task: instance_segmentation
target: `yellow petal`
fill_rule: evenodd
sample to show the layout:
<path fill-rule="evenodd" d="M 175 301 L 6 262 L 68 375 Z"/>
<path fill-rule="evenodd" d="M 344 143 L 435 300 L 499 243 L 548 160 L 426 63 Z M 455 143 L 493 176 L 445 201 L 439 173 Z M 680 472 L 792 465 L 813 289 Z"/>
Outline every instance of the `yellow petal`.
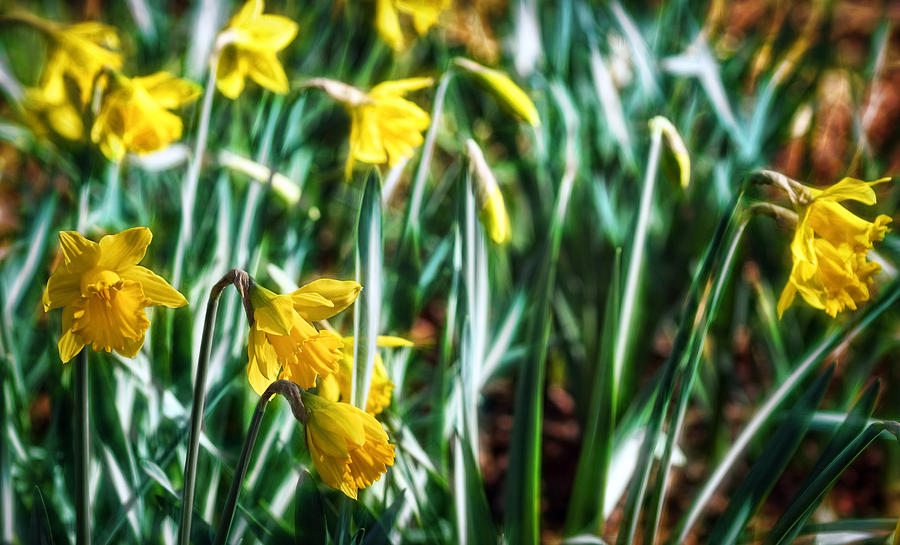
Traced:
<path fill-rule="evenodd" d="M 349 461 L 346 457 L 337 458 L 332 456 L 328 456 L 323 452 L 318 443 L 319 437 L 313 432 L 311 427 L 308 424 L 306 428 L 307 443 L 311 458 L 315 466 L 317 471 L 325 484 L 333 488 L 339 489 L 345 492 L 350 498 L 357 499 L 356 488 L 343 490 L 344 485 L 343 476 L 347 465 Z"/>
<path fill-rule="evenodd" d="M 779 319 L 781 319 L 785 310 L 790 307 L 795 297 L 797 290 L 793 283 L 789 281 L 785 286 L 778 300 L 777 309 Z"/>
<path fill-rule="evenodd" d="M 847 177 L 843 179 L 822 191 L 816 198 L 835 201 L 854 200 L 868 205 L 872 205 L 876 203 L 876 195 L 870 186 L 888 181 L 890 177 L 883 178 L 870 182 L 866 182 L 862 180 Z"/>
<path fill-rule="evenodd" d="M 80 285 L 81 285 L 81 275 L 70 272 L 65 266 L 60 266 L 51 276 L 48 281 L 42 300 L 44 311 L 46 312 L 50 310 L 72 304 L 82 296 Z"/>
<path fill-rule="evenodd" d="M 244 25 L 258 17 L 263 13 L 264 8 L 264 4 L 262 0 L 248 0 L 233 17 L 228 26 L 231 27 L 240 26 Z"/>
<path fill-rule="evenodd" d="M 432 78 L 424 77 L 417 77 L 383 82 L 372 88 L 369 94 L 372 97 L 378 99 L 394 96 L 398 97 L 410 92 L 428 87 L 432 85 L 434 81 Z"/>
<path fill-rule="evenodd" d="M 59 242 L 66 266 L 70 272 L 76 273 L 85 271 L 95 266 L 100 258 L 100 249 L 98 244 L 83 237 L 80 233 L 73 231 L 61 231 L 59 234 Z"/>
<path fill-rule="evenodd" d="M 344 310 L 356 300 L 362 288 L 360 284 L 354 281 L 343 281 L 332 279 L 324 278 L 308 283 L 292 293 L 294 309 L 305 319 L 312 322 L 327 319 Z M 307 298 L 307 294 L 316 294 L 330 302 L 330 306 L 316 303 L 309 305 Z"/>
<path fill-rule="evenodd" d="M 201 87 L 195 83 L 184 79 L 175 77 L 167 72 L 159 72 L 149 76 L 134 78 L 134 82 L 145 88 L 154 101 L 160 106 L 167 109 L 175 109 L 196 99 L 201 94 Z"/>
<path fill-rule="evenodd" d="M 248 68 L 247 62 L 243 55 L 238 54 L 236 50 L 233 46 L 228 46 L 222 52 L 218 63 L 216 83 L 216 87 L 222 94 L 231 99 L 237 99 L 243 90 Z"/>
<path fill-rule="evenodd" d="M 237 43 L 242 47 L 250 48 L 256 51 L 266 51 L 274 53 L 283 49 L 297 36 L 298 26 L 293 20 L 286 17 L 276 15 L 266 14 L 240 27 L 240 36 Z"/>
<path fill-rule="evenodd" d="M 100 253 L 99 266 L 115 270 L 124 269 L 137 264 L 142 260 L 152 239 L 152 233 L 145 227 L 135 227 L 116 234 L 103 236 L 99 243 Z"/>
<path fill-rule="evenodd" d="M 292 298 L 288 295 L 280 295 L 271 299 L 264 305 L 258 306 L 254 303 L 254 312 L 255 326 L 264 331 L 270 333 L 277 335 L 285 335 L 289 334 L 293 326 L 294 316 L 295 312 L 293 307 Z"/>
<path fill-rule="evenodd" d="M 161 305 L 172 308 L 177 308 L 187 305 L 188 303 L 184 296 L 173 287 L 164 279 L 145 267 L 135 265 L 119 271 L 119 275 L 126 280 L 132 280 L 140 283 L 145 296 L 150 300 L 152 305 Z"/>
<path fill-rule="evenodd" d="M 258 395 L 262 395 L 274 380 L 267 378 L 262 374 L 258 365 L 253 362 L 249 362 L 247 367 L 248 381 L 250 382 L 251 386 Z"/>
<path fill-rule="evenodd" d="M 404 44 L 403 35 L 400 26 L 398 14 L 391 0 L 376 0 L 375 26 L 380 36 L 394 51 L 399 51 L 403 49 Z"/>
<path fill-rule="evenodd" d="M 352 119 L 353 127 L 351 133 L 351 149 L 355 159 L 364 163 L 379 164 L 386 162 L 387 155 L 379 128 L 379 120 L 373 106 L 360 106 L 354 113 Z"/>
<path fill-rule="evenodd" d="M 394 336 L 378 336 L 376 342 L 377 346 L 382 347 L 402 347 L 413 346 L 414 344 L 412 341 L 402 338 Z M 351 338 L 350 338 L 352 343 L 352 336 Z"/>
<path fill-rule="evenodd" d="M 75 334 L 70 330 L 63 333 L 58 343 L 58 348 L 61 360 L 64 364 L 69 361 L 82 350 L 85 344 L 80 337 Z"/>
<path fill-rule="evenodd" d="M 288 82 L 284 69 L 274 54 L 275 53 L 246 53 L 247 58 L 248 72 L 249 76 L 261 86 L 279 94 L 283 94 L 287 93 L 289 89 Z"/>
<path fill-rule="evenodd" d="M 132 358 L 136 357 L 144 343 L 145 337 L 142 333 L 140 338 L 136 340 L 125 338 L 121 346 L 116 348 L 117 353 L 118 353 L 124 357 Z"/>

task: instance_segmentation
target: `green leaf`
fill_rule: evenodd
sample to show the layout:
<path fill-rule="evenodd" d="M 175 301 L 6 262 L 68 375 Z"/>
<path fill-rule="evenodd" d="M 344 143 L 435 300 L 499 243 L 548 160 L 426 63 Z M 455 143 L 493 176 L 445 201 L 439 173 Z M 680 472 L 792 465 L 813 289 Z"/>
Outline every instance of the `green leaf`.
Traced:
<path fill-rule="evenodd" d="M 326 521 L 322 498 L 319 492 L 317 484 L 309 472 L 304 470 L 298 479 L 295 493 L 294 542 L 298 545 L 310 543 L 328 544 L 327 520 Z"/>
<path fill-rule="evenodd" d="M 372 168 L 367 175 L 358 218 L 356 256 L 356 280 L 364 287 L 355 305 L 354 320 L 354 364 L 353 383 L 351 396 L 353 404 L 364 410 L 374 367 L 375 358 L 377 351 L 377 338 L 380 328 L 380 315 L 382 308 L 383 270 L 381 181 L 377 169 Z"/>
<path fill-rule="evenodd" d="M 800 399 L 774 434 L 744 480 L 734 492 L 726 509 L 713 528 L 709 537 L 709 543 L 726 544 L 736 543 L 743 528 L 762 503 L 786 467 L 805 436 L 814 413 L 826 391 L 834 372 L 833 363 L 817 379 Z"/>

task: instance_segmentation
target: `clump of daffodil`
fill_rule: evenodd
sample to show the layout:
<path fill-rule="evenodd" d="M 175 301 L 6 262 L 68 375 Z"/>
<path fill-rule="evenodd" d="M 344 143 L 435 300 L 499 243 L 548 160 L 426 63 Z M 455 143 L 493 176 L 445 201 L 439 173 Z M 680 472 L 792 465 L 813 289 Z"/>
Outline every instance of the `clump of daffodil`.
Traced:
<path fill-rule="evenodd" d="M 45 33 L 52 42 L 47 66 L 53 68 L 45 73 L 55 76 L 44 84 L 48 96 L 53 100 L 62 100 L 66 95 L 64 77 L 71 78 L 77 84 L 82 105 L 88 102 L 92 91 L 95 79 L 105 69 L 119 70 L 124 62 L 120 51 L 120 42 L 115 29 L 108 25 L 93 21 L 71 24 L 64 24 L 44 19 L 26 12 L 15 12 L 7 16 L 9 19 L 24 22 Z"/>
<path fill-rule="evenodd" d="M 63 307 L 62 326 L 63 334 L 58 344 L 60 356 L 63 362 L 67 362 L 89 344 L 95 350 L 116 351 L 123 356 L 134 357 L 140 349 L 150 323 L 144 311 L 145 307 L 159 305 L 175 308 L 187 305 L 186 299 L 162 278 L 146 268 L 139 265 L 152 238 L 150 230 L 141 226 L 103 237 L 98 244 L 76 232 L 66 231 L 58 233 L 63 261 L 49 278 L 43 298 L 44 311 Z"/>
<path fill-rule="evenodd" d="M 358 489 L 366 488 L 381 477 L 394 462 L 394 446 L 389 443 L 387 434 L 379 422 L 371 415 L 348 403 L 331 401 L 305 391 L 300 391 L 306 414 L 306 439 L 311 458 L 324 483 L 354 499 L 358 498 Z"/>
<path fill-rule="evenodd" d="M 90 99 L 95 86 L 102 86 L 102 74 L 105 69 L 118 70 L 123 64 L 118 35 L 113 27 L 97 22 L 85 22 L 73 24 L 64 24 L 44 19 L 25 12 L 17 12 L 7 15 L 8 20 L 23 22 L 43 32 L 50 40 L 49 53 L 38 86 L 25 89 L 24 108 L 31 124 L 43 130 L 45 124 L 66 139 L 77 140 L 82 138 L 84 130 L 81 116 Z"/>
<path fill-rule="evenodd" d="M 167 72 L 159 72 L 148 76 L 131 78 L 115 73 L 112 77 L 91 130 L 91 139 L 111 161 L 120 161 L 127 151 L 139 154 L 149 153 L 164 148 L 181 137 L 183 126 L 181 118 L 169 111 L 180 107 L 194 100 L 199 96 L 200 88 L 192 82 L 172 76 Z"/>
<path fill-rule="evenodd" d="M 793 264 L 790 277 L 778 301 L 779 317 L 789 307 L 798 292 L 810 306 L 823 310 L 832 317 L 847 308 L 856 309 L 858 304 L 869 299 L 869 285 L 873 283 L 875 274 L 880 271 L 880 264 L 867 260 L 867 254 L 875 242 L 883 239 L 891 219 L 888 215 L 880 215 L 872 222 L 860 218 L 841 205 L 842 201 L 850 200 L 873 206 L 877 202 L 872 186 L 890 180 L 885 178 L 869 182 L 851 178 L 845 178 L 831 186 L 822 190 L 792 182 L 787 186 L 798 215 L 796 230 L 791 245 Z"/>
<path fill-rule="evenodd" d="M 451 0 L 376 0 L 375 26 L 380 36 L 394 51 L 401 51 L 406 45 L 400 21 L 400 13 L 412 18 L 413 25 L 418 35 L 423 36 L 436 24 L 441 13 L 450 7 Z"/>
<path fill-rule="evenodd" d="M 318 385 L 318 395 L 331 401 L 337 401 L 341 400 L 349 402 L 351 398 L 354 362 L 354 337 L 344 337 L 343 342 L 343 355 L 336 373 L 320 379 Z M 394 385 L 389 378 L 383 360 L 376 352 L 372 377 L 366 401 L 366 412 L 376 415 L 382 412 L 384 408 L 390 405 Z M 390 336 L 378 336 L 376 343 L 378 347 L 396 347 L 413 346 L 412 342 L 402 338 Z"/>
<path fill-rule="evenodd" d="M 430 124 L 430 115 L 414 103 L 404 98 L 407 93 L 430 86 L 434 81 L 430 78 L 414 78 L 384 82 L 373 87 L 368 93 L 337 81 L 317 78 L 309 81 L 307 85 L 319 87 L 347 108 L 351 116 L 351 129 L 348 159 L 346 165 L 346 177 L 350 177 L 355 161 L 377 165 L 386 164 L 392 167 L 405 158 L 411 157 L 415 148 L 423 143 L 423 134 Z"/>
<path fill-rule="evenodd" d="M 263 0 L 249 0 L 232 18 L 219 35 L 217 45 L 219 57 L 216 72 L 216 87 L 227 97 L 235 99 L 241 94 L 248 76 L 260 85 L 276 93 L 283 94 L 288 92 L 288 80 L 283 67 L 275 54 L 285 48 L 296 36 L 299 27 L 295 22 L 283 16 L 263 14 L 264 4 Z"/>
<path fill-rule="evenodd" d="M 524 91 L 504 72 L 486 67 L 468 59 L 459 57 L 454 59 L 454 64 L 468 74 L 472 75 L 482 84 L 509 110 L 515 115 L 533 126 L 540 126 L 540 119 L 535 105 Z"/>
<path fill-rule="evenodd" d="M 361 289 L 357 282 L 322 279 L 310 283 L 289 294 L 279 295 L 253 283 L 250 288 L 250 297 L 254 310 L 254 321 L 250 331 L 248 347 L 249 357 L 248 378 L 255 391 L 261 395 L 271 383 L 279 378 L 291 380 L 302 388 L 311 388 L 315 386 L 317 376 L 326 376 L 336 372 L 342 356 L 343 341 L 340 337 L 328 331 L 318 331 L 312 322 L 326 319 L 342 311 L 355 301 Z"/>

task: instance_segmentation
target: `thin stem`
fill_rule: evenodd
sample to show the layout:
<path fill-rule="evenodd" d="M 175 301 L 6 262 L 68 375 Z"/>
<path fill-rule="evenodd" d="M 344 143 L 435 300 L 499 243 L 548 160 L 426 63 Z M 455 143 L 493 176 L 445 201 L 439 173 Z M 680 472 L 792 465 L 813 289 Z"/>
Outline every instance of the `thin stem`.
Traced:
<path fill-rule="evenodd" d="M 418 232 L 419 219 L 424 193 L 425 181 L 433 154 L 437 131 L 443 110 L 443 106 L 449 84 L 454 74 L 454 70 L 451 66 L 441 77 L 436 92 L 431 114 L 431 122 L 425 137 L 420 160 L 415 175 L 404 235 L 409 235 L 408 231 Z"/>
<path fill-rule="evenodd" d="M 91 545 L 91 511 L 89 487 L 90 442 L 88 355 L 88 348 L 84 347 L 75 361 L 74 389 L 76 417 L 75 440 L 76 478 L 75 488 L 76 496 L 76 545 Z"/>
<path fill-rule="evenodd" d="M 652 135 L 648 163 L 634 237 L 632 244 L 622 301 L 619 325 L 614 346 L 613 369 L 613 408 L 618 405 L 618 396 L 622 378 L 622 373 L 630 341 L 636 303 L 639 278 L 644 259 L 644 252 L 652 208 L 653 197 L 660 157 L 661 139 L 661 129 L 654 129 Z"/>
<path fill-rule="evenodd" d="M 180 287 L 183 265 L 184 254 L 192 233 L 192 223 L 198 183 L 203 159 L 206 151 L 213 98 L 215 92 L 217 71 L 220 54 L 220 48 L 218 43 L 210 58 L 210 71 L 208 81 L 205 89 L 198 126 L 196 143 L 182 187 L 182 220 L 176 252 L 172 278 L 172 285 L 176 288 Z"/>
<path fill-rule="evenodd" d="M 249 323 L 253 322 L 253 311 L 248 292 L 251 280 L 248 274 L 241 270 L 234 269 L 225 274 L 211 289 L 207 306 L 195 379 L 187 454 L 185 463 L 183 495 L 180 530 L 178 544 L 183 545 L 189 544 L 193 509 L 193 502 L 196 479 L 196 472 L 203 411 L 205 400 L 207 373 L 218 302 L 222 292 L 229 284 L 233 284 L 241 295 Z"/>
<path fill-rule="evenodd" d="M 288 400 L 295 418 L 302 423 L 306 421 L 306 413 L 301 398 L 299 386 L 287 380 L 277 380 L 271 384 L 261 396 L 254 413 L 234 472 L 234 476 L 214 541 L 214 545 L 223 545 L 228 536 L 236 507 L 239 494 L 244 480 L 263 416 L 269 400 L 276 394 L 280 394 Z"/>

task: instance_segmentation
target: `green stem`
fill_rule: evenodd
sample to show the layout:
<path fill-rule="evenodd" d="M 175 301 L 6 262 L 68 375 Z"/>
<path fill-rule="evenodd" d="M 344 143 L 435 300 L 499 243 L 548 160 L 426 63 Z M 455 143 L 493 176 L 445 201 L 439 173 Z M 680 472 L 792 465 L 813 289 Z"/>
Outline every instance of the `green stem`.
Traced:
<path fill-rule="evenodd" d="M 176 288 L 180 287 L 183 268 L 183 261 L 188 242 L 192 235 L 192 223 L 198 183 L 202 164 L 207 144 L 212 104 L 216 85 L 217 69 L 220 53 L 218 43 L 210 59 L 210 71 L 208 80 L 204 93 L 194 150 L 182 187 L 182 220 L 176 252 L 172 278 L 172 285 Z"/>
<path fill-rule="evenodd" d="M 305 422 L 306 416 L 301 398 L 299 386 L 287 380 L 277 380 L 270 385 L 260 398 L 252 418 L 234 473 L 234 477 L 219 524 L 213 545 L 223 545 L 228 536 L 236 507 L 239 494 L 244 480 L 263 416 L 269 400 L 276 394 L 280 394 L 288 400 L 295 417 L 298 421 Z"/>
<path fill-rule="evenodd" d="M 241 270 L 233 269 L 227 273 L 211 288 L 207 306 L 195 379 L 188 445 L 184 474 L 184 484 L 182 494 L 182 504 L 181 521 L 178 544 L 189 545 L 197 464 L 203 412 L 206 389 L 206 379 L 218 303 L 222 291 L 230 284 L 234 284 L 241 294 L 248 320 L 252 324 L 253 314 L 248 292 L 250 281 L 249 275 Z"/>
<path fill-rule="evenodd" d="M 90 443 L 88 353 L 88 348 L 84 347 L 75 361 L 74 391 L 76 416 L 75 443 L 76 473 L 75 491 L 76 495 L 76 545 L 89 545 L 91 541 L 91 516 L 89 485 Z"/>

